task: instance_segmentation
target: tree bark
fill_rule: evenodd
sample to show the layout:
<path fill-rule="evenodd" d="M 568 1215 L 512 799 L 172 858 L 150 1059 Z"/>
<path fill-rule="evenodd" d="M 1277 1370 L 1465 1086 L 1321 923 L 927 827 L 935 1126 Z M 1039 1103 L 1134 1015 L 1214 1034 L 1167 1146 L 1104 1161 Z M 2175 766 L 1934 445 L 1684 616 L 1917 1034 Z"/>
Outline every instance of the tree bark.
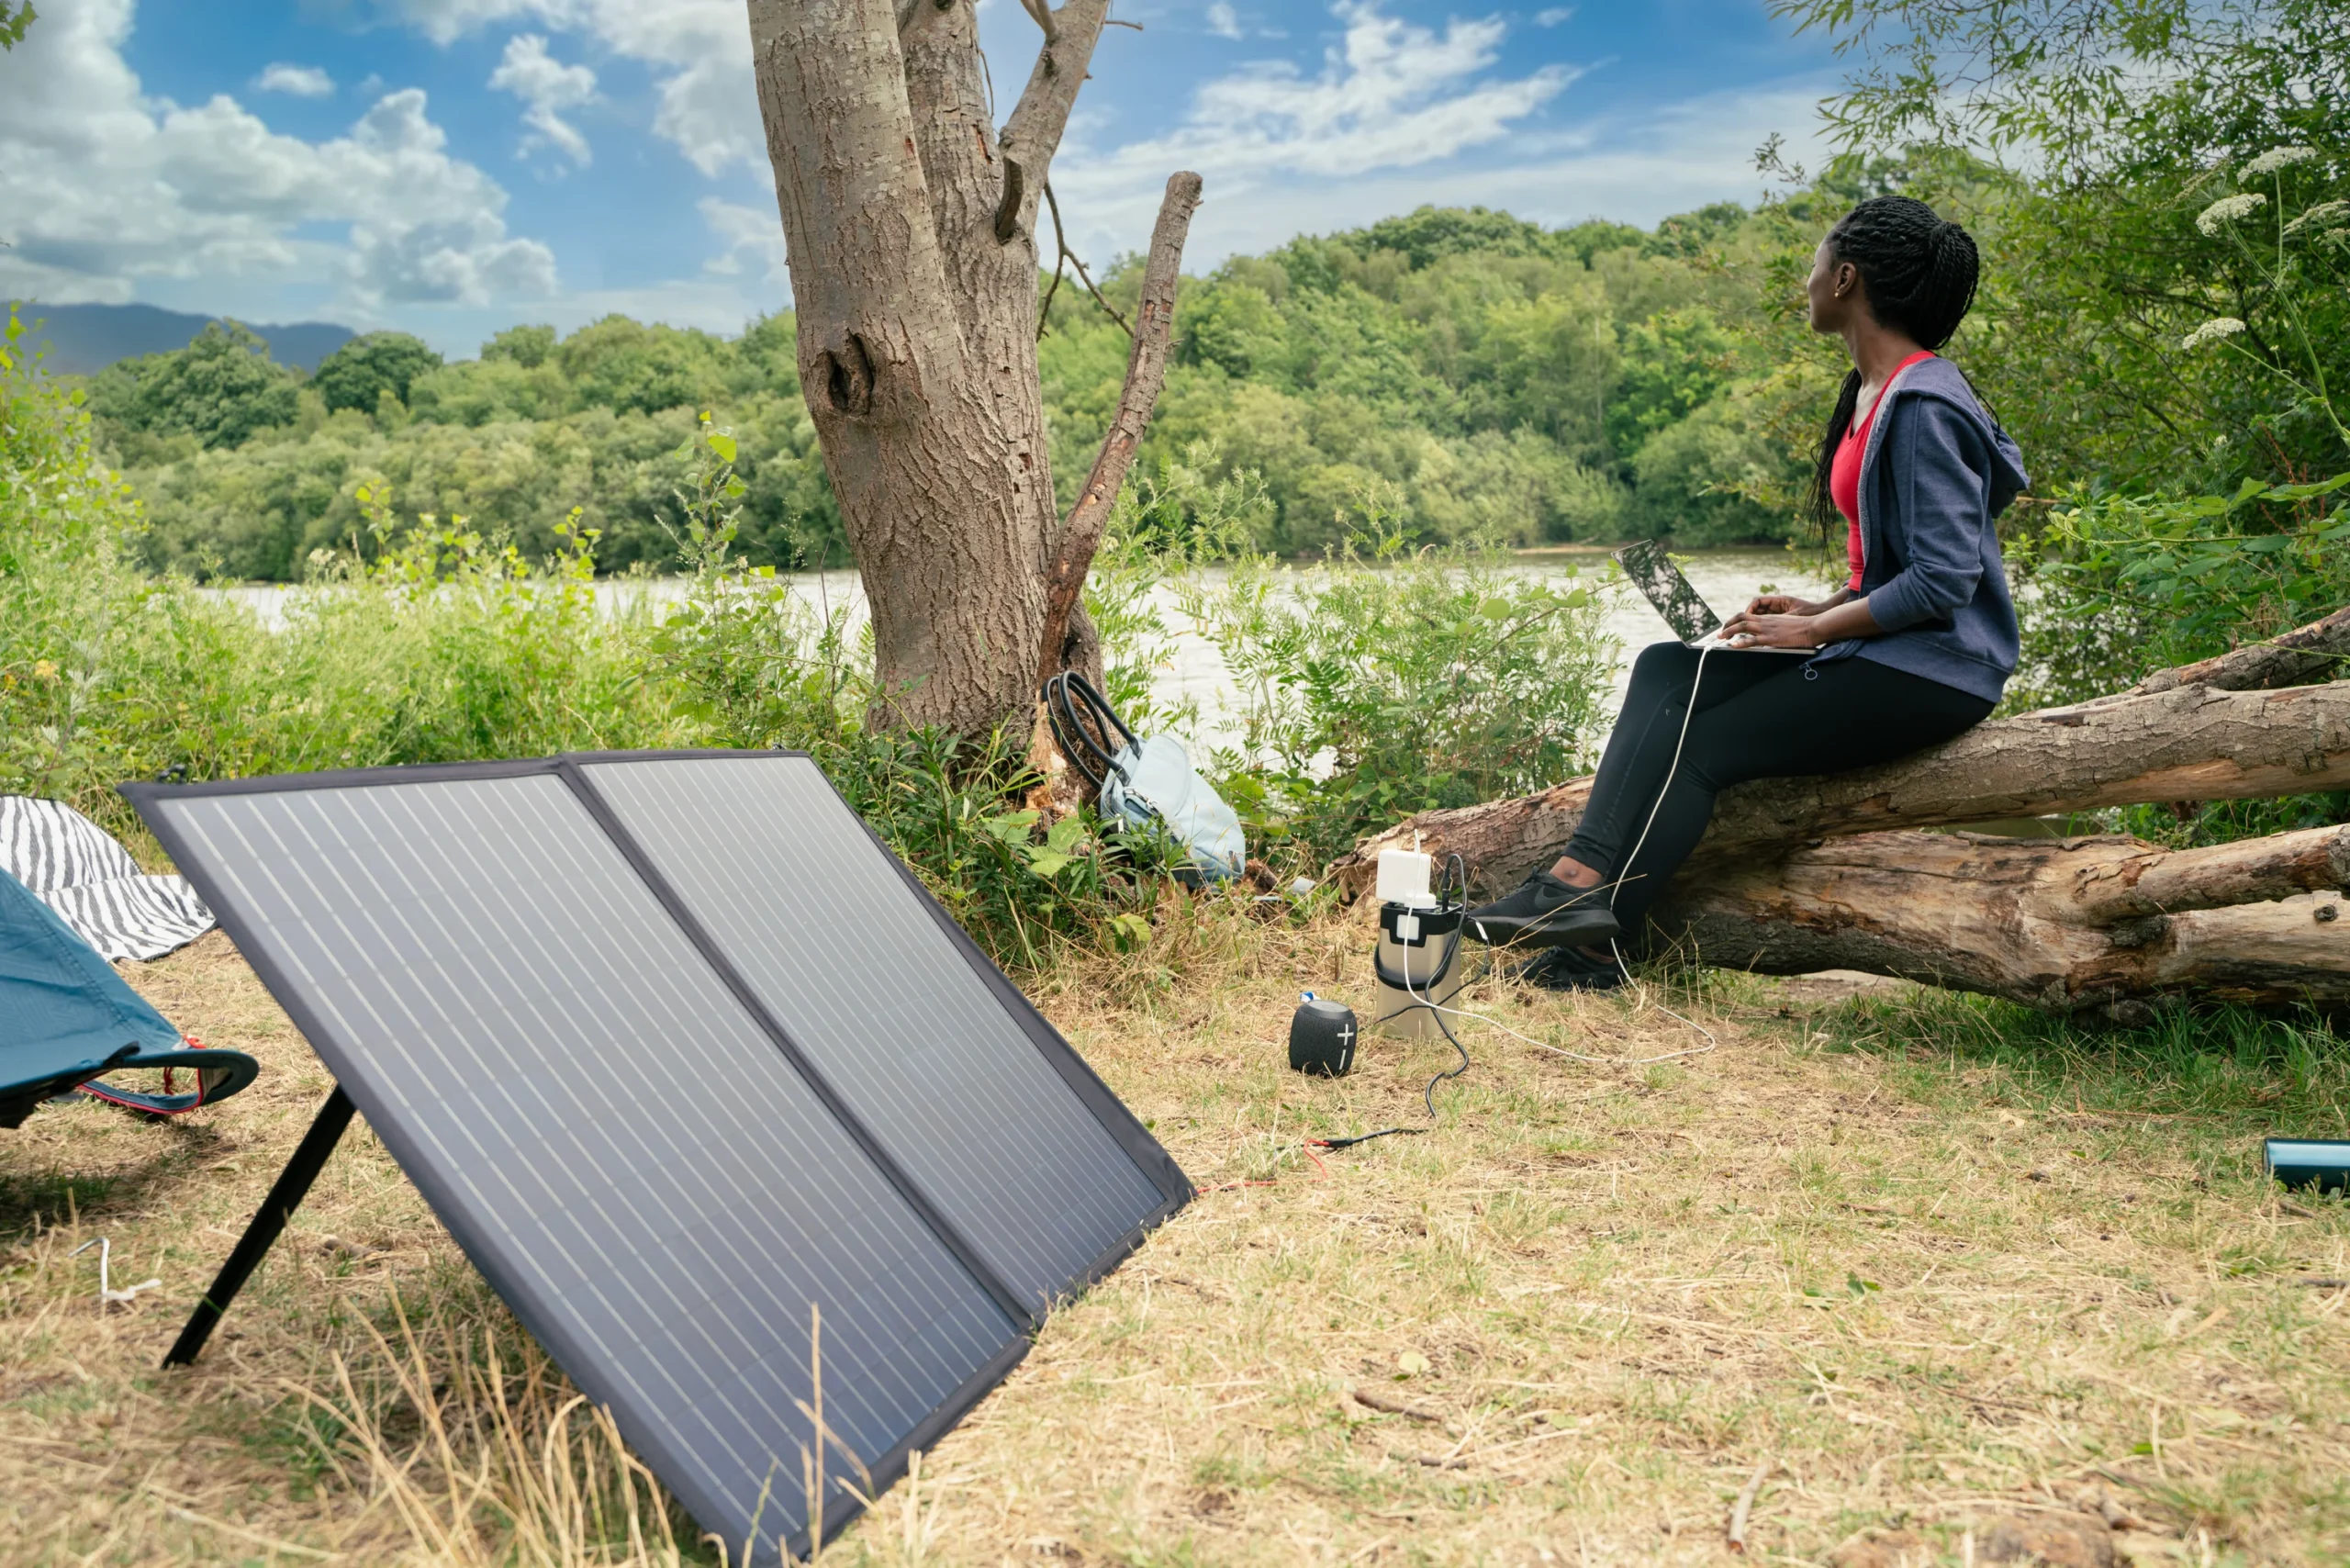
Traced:
<path fill-rule="evenodd" d="M 1754 846 L 1897 828 L 2012 819 L 2135 803 L 2255 798 L 2350 789 L 2350 681 L 2323 686 L 2240 692 L 2191 685 L 1988 722 L 1942 745 L 1881 767 L 1816 778 L 1759 780 L 1724 791 L 1698 857 L 1710 865 Z M 1563 853 L 1588 797 L 1589 778 L 1578 778 L 1528 797 L 1418 815 L 1367 841 L 1334 864 L 1331 871 L 1358 894 L 1373 878 L 1378 849 L 1410 845 L 1416 834 L 1437 854 L 1461 854 L 1481 890 L 1505 887 Z"/>
<path fill-rule="evenodd" d="M 1964 833 L 1880 832 L 1729 861 L 1677 882 L 1656 919 L 1690 955 L 1707 964 L 1784 975 L 1854 968 L 2066 1012 L 2094 1010 L 2135 1022 L 2151 998 L 2181 991 L 2257 1005 L 2350 1006 L 2350 920 L 2340 919 L 2341 890 L 2350 879 L 2350 827 L 2332 827 L 2178 852 L 2122 836 L 2026 841 Z"/>
<path fill-rule="evenodd" d="M 792 276 L 803 391 L 871 610 L 877 654 L 875 722 L 895 727 L 934 724 L 973 736 L 1026 716 L 1046 610 L 1046 574 L 1061 547 L 1035 356 L 1036 206 L 1106 16 L 1109 0 L 1073 0 L 1041 16 L 1047 32 L 1024 92 L 999 135 L 990 123 L 972 4 L 957 0 L 747 0 L 755 72 Z"/>
<path fill-rule="evenodd" d="M 2160 671 L 2121 696 L 2164 692 L 2187 685 L 2234 690 L 2278 688 L 2329 679 L 2344 675 L 2350 663 L 2350 607 L 2268 641 L 2247 645 L 2195 664 Z"/>
<path fill-rule="evenodd" d="M 1116 410 L 1088 480 L 1068 519 L 1045 580 L 1046 599 L 1036 679 L 1040 683 L 1070 665 L 1067 635 L 1069 622 L 1107 521 L 1164 383 L 1182 250 L 1203 185 L 1199 174 L 1183 171 L 1169 177 L 1153 233 L 1143 278 L 1127 371 Z"/>

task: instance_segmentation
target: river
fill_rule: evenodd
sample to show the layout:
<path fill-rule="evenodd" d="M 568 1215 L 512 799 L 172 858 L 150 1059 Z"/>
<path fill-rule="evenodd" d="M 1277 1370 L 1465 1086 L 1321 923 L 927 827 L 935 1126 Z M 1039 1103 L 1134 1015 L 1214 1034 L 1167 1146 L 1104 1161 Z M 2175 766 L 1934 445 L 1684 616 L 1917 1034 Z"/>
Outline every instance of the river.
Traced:
<path fill-rule="evenodd" d="M 1685 575 L 1718 614 L 1726 615 L 1767 585 L 1790 593 L 1822 594 L 1829 590 L 1816 574 L 1818 556 L 1779 549 L 1752 548 L 1694 552 L 1684 558 Z M 1175 655 L 1158 676 L 1158 693 L 1169 703 L 1196 698 L 1202 718 L 1192 739 L 1209 747 L 1234 738 L 1234 722 L 1227 707 L 1232 689 L 1221 657 L 1162 594 L 1159 609 L 1175 634 Z M 1662 620 L 1639 595 L 1627 588 L 1617 594 L 1604 619 L 1605 631 L 1621 645 L 1622 657 L 1610 706 L 1620 700 L 1631 655 L 1647 644 L 1671 634 Z M 672 599 L 682 590 L 680 578 L 609 578 L 595 585 L 599 599 L 615 612 Z M 1606 564 L 1604 553 L 1594 548 L 1525 552 L 1515 569 L 1533 578 L 1564 579 L 1578 569 L 1587 578 Z M 862 586 L 855 571 L 795 574 L 787 580 L 810 598 L 863 611 Z M 251 583 L 212 590 L 253 609 L 267 623 L 278 622 L 288 589 L 285 585 Z"/>

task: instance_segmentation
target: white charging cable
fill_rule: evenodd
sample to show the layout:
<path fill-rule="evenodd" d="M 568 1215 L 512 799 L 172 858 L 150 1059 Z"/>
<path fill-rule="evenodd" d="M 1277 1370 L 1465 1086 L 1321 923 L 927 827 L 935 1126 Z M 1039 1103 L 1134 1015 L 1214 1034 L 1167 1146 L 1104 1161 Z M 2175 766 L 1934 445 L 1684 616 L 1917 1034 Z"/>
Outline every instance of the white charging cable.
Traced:
<path fill-rule="evenodd" d="M 1611 913 L 1623 881 L 1644 845 L 1677 773 L 1702 683 L 1703 669 L 1714 644 L 1703 643 L 1698 648 L 1699 658 L 1671 762 L 1650 812 L 1630 853 L 1624 857 L 1608 900 Z M 1671 1054 L 1675 1057 L 1701 1055 L 1716 1049 L 1719 1042 L 1711 1031 L 1648 997 L 1645 982 L 1632 979 L 1637 997 L 1705 1037 L 1707 1046 Z M 1630 971 L 1613 935 L 1608 942 L 1618 969 L 1630 979 Z M 1667 1057 L 1649 1060 L 1673 1059 Z"/>

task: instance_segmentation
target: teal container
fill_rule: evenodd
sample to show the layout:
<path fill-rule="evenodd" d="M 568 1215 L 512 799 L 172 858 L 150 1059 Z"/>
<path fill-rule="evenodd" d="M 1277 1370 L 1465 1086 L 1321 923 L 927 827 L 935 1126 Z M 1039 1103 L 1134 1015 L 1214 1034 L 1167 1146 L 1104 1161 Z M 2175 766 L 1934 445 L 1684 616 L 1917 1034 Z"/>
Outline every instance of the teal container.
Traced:
<path fill-rule="evenodd" d="M 2343 1193 L 2350 1189 L 2350 1141 L 2270 1139 L 2266 1140 L 2265 1159 L 2271 1176 L 2289 1188 L 2313 1187 L 2319 1193 Z"/>

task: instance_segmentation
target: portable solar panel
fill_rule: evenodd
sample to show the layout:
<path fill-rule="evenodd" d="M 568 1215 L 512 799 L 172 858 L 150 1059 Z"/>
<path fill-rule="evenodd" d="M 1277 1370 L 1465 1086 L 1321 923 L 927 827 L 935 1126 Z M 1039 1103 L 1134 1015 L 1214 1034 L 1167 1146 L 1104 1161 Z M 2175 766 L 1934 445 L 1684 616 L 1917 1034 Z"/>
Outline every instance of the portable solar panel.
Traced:
<path fill-rule="evenodd" d="M 817 1452 L 811 1318 L 821 1325 L 828 1533 L 858 1506 L 839 1482 L 884 1486 L 1016 1363 L 1043 1309 L 1107 1270 L 1191 1193 L 1174 1163 L 853 814 L 804 756 L 683 752 L 326 774 L 126 791 L 483 1275 L 706 1529 L 764 1561 L 806 1546 L 805 1465 Z"/>

